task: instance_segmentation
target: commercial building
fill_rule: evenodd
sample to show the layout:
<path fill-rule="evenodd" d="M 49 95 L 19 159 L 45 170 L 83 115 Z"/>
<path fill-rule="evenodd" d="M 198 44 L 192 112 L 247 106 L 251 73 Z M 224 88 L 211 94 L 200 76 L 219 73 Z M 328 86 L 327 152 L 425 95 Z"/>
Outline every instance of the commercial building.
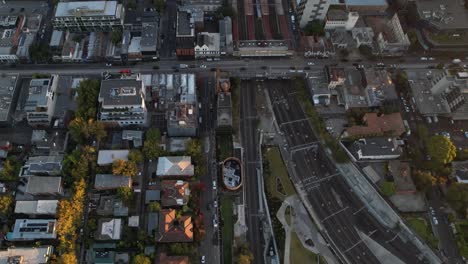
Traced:
<path fill-rule="evenodd" d="M 147 125 L 147 111 L 145 103 L 145 89 L 141 80 L 138 75 L 136 79 L 111 79 L 102 81 L 98 100 L 100 104 L 98 119 L 110 126 L 119 126 L 123 127 L 132 125 L 143 126 Z"/>
<path fill-rule="evenodd" d="M 299 0 L 296 8 L 297 16 L 297 20 L 301 28 L 305 27 L 310 21 L 317 20 L 324 20 L 327 14 L 330 4 L 335 2 L 332 0 Z"/>
<path fill-rule="evenodd" d="M 6 240 L 11 241 L 29 241 L 51 239 L 56 239 L 57 237 L 56 227 L 57 221 L 54 219 L 16 219 L 15 224 L 12 231 L 7 233 Z"/>
<path fill-rule="evenodd" d="M 162 196 L 161 197 L 161 205 L 165 207 L 183 206 L 187 204 L 190 196 L 190 192 L 189 183 L 181 180 L 162 180 L 161 183 Z"/>
<path fill-rule="evenodd" d="M 325 30 L 342 29 L 349 30 L 353 29 L 357 22 L 359 18 L 359 14 L 356 12 L 348 12 L 344 10 L 338 9 L 332 9 L 334 10 L 329 10 L 329 11 L 326 16 L 326 19 L 324 27 Z"/>
<path fill-rule="evenodd" d="M 16 106 L 16 100 L 14 100 L 20 89 L 17 89 L 18 78 L 19 74 L 5 74 L 0 77 L 0 126 L 5 126 L 10 125 L 12 120 L 12 116 L 14 113 Z"/>
<path fill-rule="evenodd" d="M 372 28 L 374 33 L 376 36 L 375 42 L 376 44 L 377 50 L 381 55 L 395 56 L 404 54 L 408 49 L 411 43 L 410 42 L 408 35 L 404 32 L 397 14 L 395 14 L 390 18 L 383 16 L 368 16 L 364 19 L 367 26 Z"/>
<path fill-rule="evenodd" d="M 54 247 L 49 245 L 49 246 L 43 245 L 45 246 L 33 247 L 10 247 L 5 250 L 0 250 L 0 263 L 11 264 L 24 264 L 28 263 L 41 264 L 45 264 L 49 263 L 50 257 L 53 255 Z"/>
<path fill-rule="evenodd" d="M 222 6 L 223 2 L 222 0 L 182 0 L 182 5 L 187 6 L 199 8 L 205 12 L 215 12 L 218 8 Z"/>
<path fill-rule="evenodd" d="M 49 126 L 51 122 L 55 110 L 55 106 L 57 98 L 56 93 L 59 80 L 59 75 L 52 75 L 51 78 L 37 79 L 33 79 L 30 81 L 28 98 L 25 104 L 24 109 L 27 114 L 27 120 L 30 126 Z"/>
<path fill-rule="evenodd" d="M 155 233 L 156 242 L 165 243 L 188 242 L 193 242 L 193 228 L 192 219 L 190 216 L 186 216 L 176 217 L 176 209 L 162 209 L 159 214 L 159 230 Z"/>
<path fill-rule="evenodd" d="M 153 59 L 153 58 L 156 59 L 158 54 L 157 49 L 158 51 L 159 28 L 158 24 L 154 21 L 148 21 L 146 22 L 142 22 L 141 39 L 140 43 L 141 47 L 141 53 L 143 57 L 143 59 L 146 57 Z"/>
<path fill-rule="evenodd" d="M 125 12 L 123 5 L 118 3 L 117 1 L 71 1 L 69 2 L 59 2 L 56 8 L 55 15 L 52 21 L 53 25 L 56 30 L 75 32 L 108 31 L 107 32 L 118 29 L 122 29 L 124 20 Z"/>
<path fill-rule="evenodd" d="M 442 70 L 408 70 L 406 71 L 413 96 L 419 113 L 429 119 L 440 117 L 448 117 L 454 120 L 468 120 L 468 106 L 466 97 L 468 96 L 466 88 L 468 81 L 464 75 L 453 76 Z"/>
<path fill-rule="evenodd" d="M 364 139 L 364 138 L 354 141 L 347 149 L 348 153 L 350 153 L 353 160 L 382 160 L 397 159 L 402 153 L 402 149 L 400 148 L 400 144 L 395 138 L 377 137 Z"/>
<path fill-rule="evenodd" d="M 364 83 L 366 95 L 367 102 L 369 107 L 377 107 L 385 105 L 398 104 L 399 98 L 396 91 L 395 86 L 392 81 L 390 73 L 383 69 L 364 69 Z"/>
<path fill-rule="evenodd" d="M 194 166 L 191 162 L 191 157 L 187 156 L 168 156 L 166 157 L 159 157 L 158 160 L 156 174 L 159 177 L 190 177 L 194 175 Z"/>
<path fill-rule="evenodd" d="M 16 201 L 16 203 L 14 213 L 17 214 L 23 214 L 31 216 L 40 215 L 56 215 L 57 212 L 58 200 L 38 200 L 36 201 Z"/>
<path fill-rule="evenodd" d="M 220 34 L 218 33 L 200 32 L 197 36 L 197 40 L 194 49 L 195 54 L 195 58 L 220 57 Z"/>
<path fill-rule="evenodd" d="M 123 187 L 131 187 L 132 185 L 132 177 L 120 175 L 106 174 L 96 174 L 95 179 L 94 189 L 99 190 L 110 190 L 117 189 Z"/>
<path fill-rule="evenodd" d="M 364 14 L 368 15 L 381 14 L 385 13 L 388 8 L 388 5 L 387 0 L 344 0 L 347 10 L 351 11 L 352 12 L 357 12 L 362 15 Z"/>
<path fill-rule="evenodd" d="M 167 127 L 168 135 L 171 136 L 192 137 L 197 135 L 198 121 L 198 109 L 196 105 L 192 104 L 176 103 L 172 109 L 168 112 Z"/>
<path fill-rule="evenodd" d="M 186 11 L 179 10 L 177 13 L 177 19 L 175 27 L 176 31 L 176 55 L 180 58 L 185 58 L 187 59 L 194 58 L 195 29 L 195 24 L 194 26 L 195 21 L 190 12 Z"/>
<path fill-rule="evenodd" d="M 220 45 L 220 49 L 221 55 L 232 55 L 233 53 L 233 42 L 232 25 L 232 21 L 231 17 L 225 17 L 221 20 L 219 20 Z"/>
<path fill-rule="evenodd" d="M 313 72 L 310 72 L 307 78 L 307 85 L 310 91 L 311 91 L 313 103 L 316 105 L 329 105 L 330 103 L 331 94 L 328 83 L 327 75 L 325 71 L 317 71 Z"/>

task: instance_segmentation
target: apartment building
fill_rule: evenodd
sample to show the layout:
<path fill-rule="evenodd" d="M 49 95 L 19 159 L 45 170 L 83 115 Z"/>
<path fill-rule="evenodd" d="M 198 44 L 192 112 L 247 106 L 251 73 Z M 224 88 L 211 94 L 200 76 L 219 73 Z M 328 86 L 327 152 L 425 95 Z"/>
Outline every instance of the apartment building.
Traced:
<path fill-rule="evenodd" d="M 305 27 L 310 21 L 317 20 L 324 20 L 327 14 L 329 7 L 334 1 L 330 0 L 298 0 L 297 13 L 297 20 L 300 27 Z"/>
<path fill-rule="evenodd" d="M 125 12 L 123 5 L 118 3 L 117 1 L 72 1 L 68 2 L 58 2 L 55 14 L 52 22 L 53 22 L 54 29 L 63 31 L 67 30 L 73 32 L 111 31 L 115 29 L 119 29 L 123 28 Z"/>
<path fill-rule="evenodd" d="M 145 98 L 145 89 L 142 81 L 138 75 L 136 78 L 128 79 L 118 79 L 102 80 L 101 85 L 100 92 L 98 100 L 100 104 L 100 110 L 98 116 L 99 120 L 106 123 L 111 126 L 119 126 L 121 127 L 133 125 L 141 126 L 145 126 L 147 122 L 147 111 L 144 98 Z"/>
<path fill-rule="evenodd" d="M 56 101 L 56 93 L 59 80 L 59 75 L 52 75 L 50 78 L 32 79 L 29 86 L 29 94 L 24 109 L 27 115 L 27 120 L 30 126 L 49 126 L 51 122 L 54 113 Z"/>

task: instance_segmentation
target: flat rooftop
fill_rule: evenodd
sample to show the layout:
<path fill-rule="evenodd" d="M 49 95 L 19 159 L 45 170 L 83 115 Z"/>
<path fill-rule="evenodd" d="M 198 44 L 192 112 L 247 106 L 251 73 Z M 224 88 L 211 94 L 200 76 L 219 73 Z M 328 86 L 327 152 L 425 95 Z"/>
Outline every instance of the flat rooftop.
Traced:
<path fill-rule="evenodd" d="M 141 50 L 142 52 L 149 51 L 156 51 L 157 45 L 158 26 L 156 22 L 144 22 L 142 23 L 141 44 Z"/>
<path fill-rule="evenodd" d="M 444 74 L 444 70 L 408 70 L 406 71 L 412 92 L 414 96 L 416 103 L 418 109 L 421 114 L 449 114 L 450 110 L 445 100 L 441 94 L 433 94 L 431 91 L 433 79 L 437 76 L 440 76 Z"/>
<path fill-rule="evenodd" d="M 112 16 L 117 15 L 117 8 L 118 4 L 117 1 L 77 1 L 75 2 L 58 2 L 56 10 L 55 17 L 62 17 L 79 16 L 83 17 L 90 16 Z"/>
<path fill-rule="evenodd" d="M 463 5 L 460 1 L 434 0 L 417 0 L 415 1 L 417 8 L 417 10 L 421 18 L 427 20 L 438 28 L 443 29 L 468 29 L 468 11 Z"/>
<path fill-rule="evenodd" d="M 141 97 L 142 87 L 142 81 L 134 79 L 114 79 L 110 80 L 103 80 L 101 83 L 100 93 L 99 96 L 99 100 L 104 108 L 107 105 L 111 106 L 124 105 L 141 105 L 142 101 L 142 95 Z"/>
<path fill-rule="evenodd" d="M 49 257 L 53 254 L 53 250 L 54 250 L 53 246 L 42 246 L 38 247 L 11 247 L 6 250 L 0 250 L 0 264 L 5 264 L 26 263 L 48 263 Z"/>
<path fill-rule="evenodd" d="M 7 233 L 7 240 L 14 241 L 22 241 L 20 240 L 29 241 L 39 239 L 56 239 L 57 235 L 56 230 L 56 219 L 16 219 L 16 221 L 12 232 Z"/>
<path fill-rule="evenodd" d="M 190 13 L 186 11 L 179 11 L 177 14 L 177 36 L 194 36 L 194 29 L 193 20 Z"/>
<path fill-rule="evenodd" d="M 49 78 L 45 78 L 43 79 L 32 79 L 30 83 L 29 90 L 29 95 L 26 103 L 24 107 L 25 111 L 35 111 L 38 105 L 39 106 L 46 106 L 47 104 L 47 93 L 53 81 L 53 79 Z"/>
<path fill-rule="evenodd" d="M 346 5 L 351 6 L 388 6 L 387 0 L 346 0 Z"/>
<path fill-rule="evenodd" d="M 12 110 L 14 106 L 12 108 L 12 103 L 15 91 L 17 86 L 18 74 L 13 74 L 9 75 L 5 75 L 1 77 L 0 78 L 0 122 L 3 121 L 3 122 L 8 120 L 9 115 Z"/>

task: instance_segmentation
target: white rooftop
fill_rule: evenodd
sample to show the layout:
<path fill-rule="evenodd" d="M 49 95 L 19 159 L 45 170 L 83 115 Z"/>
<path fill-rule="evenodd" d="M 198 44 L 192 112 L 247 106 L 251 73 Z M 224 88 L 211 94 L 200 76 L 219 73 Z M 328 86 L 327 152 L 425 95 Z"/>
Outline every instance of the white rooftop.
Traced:
<path fill-rule="evenodd" d="M 18 201 L 16 202 L 15 211 L 13 211 L 17 214 L 40 215 L 55 215 L 57 210 L 58 200 L 40 200 L 36 201 Z"/>
<path fill-rule="evenodd" d="M 120 239 L 121 231 L 121 219 L 113 219 L 105 223 L 104 221 L 102 224 L 101 235 L 105 235 L 109 237 L 114 240 Z"/>
<path fill-rule="evenodd" d="M 79 16 L 83 17 L 90 16 L 112 16 L 117 14 L 117 1 L 78 1 L 74 2 L 59 2 L 57 6 L 55 17 Z"/>
<path fill-rule="evenodd" d="M 123 160 L 128 161 L 129 150 L 100 150 L 98 154 L 98 162 L 97 160 L 98 165 L 108 165 L 112 164 L 115 160 L 119 160 L 119 159 Z"/>
<path fill-rule="evenodd" d="M 171 157 L 159 157 L 158 161 L 156 174 L 159 176 L 193 176 L 194 172 L 194 167 L 191 161 L 191 157 L 187 156 L 173 156 Z"/>
<path fill-rule="evenodd" d="M 17 263 L 47 263 L 49 259 L 53 252 L 53 246 L 41 246 L 39 247 L 12 247 L 5 250 L 0 250 L 0 264 L 6 264 L 15 263 L 17 262 L 12 262 L 12 258 L 21 258 L 22 262 Z"/>

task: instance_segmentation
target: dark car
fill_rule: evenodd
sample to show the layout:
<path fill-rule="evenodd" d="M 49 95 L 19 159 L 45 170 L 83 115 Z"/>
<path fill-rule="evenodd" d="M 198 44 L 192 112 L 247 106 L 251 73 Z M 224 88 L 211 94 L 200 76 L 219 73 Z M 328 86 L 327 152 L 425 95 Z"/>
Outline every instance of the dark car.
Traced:
<path fill-rule="evenodd" d="M 265 70 L 269 67 L 266 66 L 262 66 L 261 69 Z"/>

